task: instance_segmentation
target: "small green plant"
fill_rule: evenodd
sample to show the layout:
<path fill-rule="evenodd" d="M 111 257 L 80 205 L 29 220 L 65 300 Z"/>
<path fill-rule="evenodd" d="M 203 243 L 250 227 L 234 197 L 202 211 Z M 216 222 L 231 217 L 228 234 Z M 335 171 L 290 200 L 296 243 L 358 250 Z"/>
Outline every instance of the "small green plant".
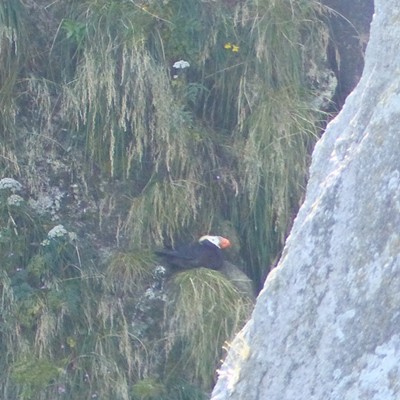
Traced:
<path fill-rule="evenodd" d="M 66 34 L 66 38 L 71 40 L 75 42 L 78 47 L 78 48 L 82 46 L 86 33 L 86 25 L 83 23 L 78 21 L 74 21 L 69 19 L 64 19 L 61 26 L 63 30 L 64 30 Z"/>
<path fill-rule="evenodd" d="M 45 389 L 63 373 L 63 369 L 47 358 L 32 358 L 32 357 L 20 361 L 14 364 L 12 370 L 12 378 L 21 388 L 20 399 L 28 399 L 37 398 L 37 396 L 41 391 Z"/>
<path fill-rule="evenodd" d="M 206 391 L 202 390 L 197 386 L 181 378 L 177 377 L 168 380 L 166 383 L 168 390 L 167 394 L 163 396 L 162 400 L 205 400 L 209 399 L 209 395 Z"/>
<path fill-rule="evenodd" d="M 133 400 L 159 400 L 163 398 L 165 394 L 166 390 L 165 386 L 161 383 L 158 382 L 154 379 L 150 378 L 146 378 L 139 381 L 132 386 L 131 392 L 133 396 Z"/>

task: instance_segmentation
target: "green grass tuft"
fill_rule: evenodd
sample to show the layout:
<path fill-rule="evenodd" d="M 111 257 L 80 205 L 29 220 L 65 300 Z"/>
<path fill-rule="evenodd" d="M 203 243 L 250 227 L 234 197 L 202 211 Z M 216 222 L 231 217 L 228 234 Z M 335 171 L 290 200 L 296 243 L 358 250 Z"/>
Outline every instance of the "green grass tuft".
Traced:
<path fill-rule="evenodd" d="M 174 278 L 171 291 L 172 298 L 167 307 L 166 318 L 168 329 L 168 346 L 171 350 L 169 364 L 168 362 L 166 374 L 176 375 L 185 377 L 189 382 L 200 382 L 204 389 L 208 389 L 215 378 L 213 372 L 216 368 L 221 357 L 221 350 L 225 341 L 231 339 L 240 329 L 249 315 L 252 303 L 249 299 L 241 295 L 231 283 L 218 272 L 202 268 L 179 273 Z"/>
<path fill-rule="evenodd" d="M 151 280 L 152 274 L 152 268 L 154 265 L 154 255 L 148 251 L 136 251 L 138 252 L 122 253 L 116 253 L 109 262 L 105 272 L 105 283 L 112 291 L 121 295 L 124 294 L 137 294 L 142 291 L 144 286 Z"/>

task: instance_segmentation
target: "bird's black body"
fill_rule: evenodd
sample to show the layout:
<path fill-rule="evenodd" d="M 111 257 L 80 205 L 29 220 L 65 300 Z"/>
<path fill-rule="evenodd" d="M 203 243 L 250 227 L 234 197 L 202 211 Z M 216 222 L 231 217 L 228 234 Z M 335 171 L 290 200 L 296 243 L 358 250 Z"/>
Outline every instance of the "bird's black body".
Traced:
<path fill-rule="evenodd" d="M 175 249 L 165 249 L 154 252 L 160 256 L 172 267 L 183 269 L 187 269 L 203 267 L 217 270 L 221 268 L 223 264 L 223 256 L 221 248 L 219 245 L 219 239 L 225 240 L 229 244 L 225 244 L 224 247 L 228 247 L 230 242 L 225 239 L 220 237 L 210 236 L 205 236 L 200 239 L 200 241 L 184 246 L 180 246 Z"/>

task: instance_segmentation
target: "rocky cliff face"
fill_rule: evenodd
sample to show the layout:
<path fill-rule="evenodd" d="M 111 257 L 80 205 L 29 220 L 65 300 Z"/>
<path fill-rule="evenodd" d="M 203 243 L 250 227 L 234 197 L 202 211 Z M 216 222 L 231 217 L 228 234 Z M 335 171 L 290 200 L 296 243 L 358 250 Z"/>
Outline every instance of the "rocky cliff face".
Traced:
<path fill-rule="evenodd" d="M 400 349 L 400 152 L 399 121 L 400 117 L 399 78 L 396 71 L 400 62 L 399 42 L 400 34 L 400 4 L 394 0 L 377 0 L 362 80 L 347 100 L 343 110 L 330 125 L 315 149 L 306 199 L 297 217 L 278 267 L 270 274 L 260 295 L 252 318 L 232 344 L 226 361 L 219 372 L 219 380 L 213 392 L 212 399 L 263 399 L 274 400 L 349 399 L 389 400 L 400 399 L 399 369 Z"/>

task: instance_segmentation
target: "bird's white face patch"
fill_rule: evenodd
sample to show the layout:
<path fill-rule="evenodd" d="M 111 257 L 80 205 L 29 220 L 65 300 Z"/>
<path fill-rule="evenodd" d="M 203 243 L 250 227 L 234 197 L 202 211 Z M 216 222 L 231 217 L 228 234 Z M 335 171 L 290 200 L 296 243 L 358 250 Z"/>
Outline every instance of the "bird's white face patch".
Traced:
<path fill-rule="evenodd" d="M 199 240 L 199 243 L 201 243 L 206 240 L 210 242 L 216 246 L 216 247 L 220 248 L 220 237 L 218 236 L 204 235 L 206 236 L 202 236 Z"/>

